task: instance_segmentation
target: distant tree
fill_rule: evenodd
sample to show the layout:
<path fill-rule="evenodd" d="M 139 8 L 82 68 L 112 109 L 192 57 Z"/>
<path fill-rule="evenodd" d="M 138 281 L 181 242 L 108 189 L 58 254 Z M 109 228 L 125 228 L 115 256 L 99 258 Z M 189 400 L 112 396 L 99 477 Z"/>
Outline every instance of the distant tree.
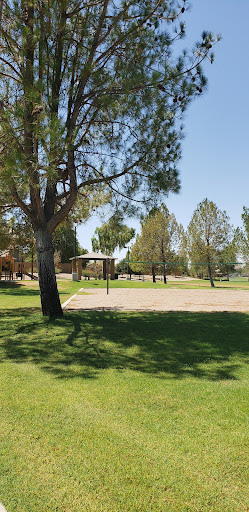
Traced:
<path fill-rule="evenodd" d="M 116 214 L 110 218 L 108 222 L 104 223 L 100 228 L 96 228 L 95 235 L 92 239 L 92 247 L 94 251 L 99 251 L 105 253 L 108 255 L 113 255 L 113 252 L 117 249 L 121 250 L 126 246 L 135 235 L 135 229 L 124 225 L 120 216 Z"/>
<path fill-rule="evenodd" d="M 243 226 L 245 234 L 248 240 L 249 240 L 249 208 L 244 206 L 243 207 L 243 212 L 241 216 L 243 222 Z"/>
<path fill-rule="evenodd" d="M 249 208 L 248 208 L 244 206 L 243 208 L 243 212 L 241 217 L 243 222 L 243 228 L 238 228 L 236 231 L 236 237 L 238 248 L 247 264 L 248 262 L 249 264 Z"/>
<path fill-rule="evenodd" d="M 8 246 L 10 241 L 10 229 L 8 224 L 8 220 L 1 210 L 0 211 L 0 252 L 5 250 Z"/>
<path fill-rule="evenodd" d="M 128 263 L 127 262 L 127 253 L 125 258 L 124 258 L 116 264 L 116 270 L 118 273 L 125 274 L 123 273 L 131 274 L 131 269 Z"/>
<path fill-rule="evenodd" d="M 73 225 L 73 221 L 69 218 L 67 218 L 57 227 L 53 234 L 53 245 L 54 249 L 60 253 L 60 262 L 65 263 L 69 262 L 74 255 L 75 251 L 75 229 Z M 77 238 L 77 229 L 76 232 L 76 256 L 79 256 L 81 254 L 86 254 L 88 251 L 82 248 Z"/>
<path fill-rule="evenodd" d="M 249 273 L 249 208 L 244 206 L 243 207 L 243 212 L 241 217 L 243 222 L 243 227 L 241 228 L 237 228 L 235 232 L 235 238 L 237 250 L 240 256 L 243 260 L 245 264 L 244 267 L 244 271 L 248 273 Z"/>
<path fill-rule="evenodd" d="M 229 274 L 233 273 L 235 271 L 235 267 L 234 263 L 236 262 L 237 258 L 237 249 L 235 237 L 233 237 L 230 243 L 224 247 L 220 254 L 218 258 L 219 264 L 219 268 L 221 272 L 227 275 L 227 279 L 229 280 Z"/>
<path fill-rule="evenodd" d="M 213 287 L 214 263 L 218 262 L 221 254 L 228 246 L 232 237 L 232 228 L 229 222 L 229 218 L 225 211 L 219 210 L 215 203 L 205 198 L 197 207 L 194 212 L 187 231 L 188 239 L 188 248 L 191 264 L 195 263 L 199 264 L 199 268 L 203 270 L 207 269 L 208 274 L 211 286 Z"/>
<path fill-rule="evenodd" d="M 15 215 L 14 211 L 8 219 L 8 247 L 12 250 L 18 251 L 19 255 L 29 261 L 31 261 L 32 267 L 32 274 L 33 272 L 33 264 L 36 259 L 36 244 L 34 231 L 30 220 L 23 214 Z M 56 228 L 53 234 L 53 249 L 56 256 L 56 263 L 63 262 L 68 262 L 70 257 L 74 257 L 75 245 L 75 231 L 74 231 L 72 218 L 68 218 Z M 76 251 L 77 255 L 86 253 L 87 251 L 81 248 L 77 238 L 76 239 Z"/>
<path fill-rule="evenodd" d="M 181 223 L 178 226 L 178 242 L 176 252 L 175 260 L 176 264 L 174 268 L 175 273 L 176 272 L 183 273 L 187 275 L 189 272 L 188 265 L 188 261 L 187 240 L 187 235 Z"/>
<path fill-rule="evenodd" d="M 63 315 L 57 288 L 53 257 L 52 233 L 70 212 L 79 194 L 86 198 L 107 186 L 113 195 L 121 197 L 129 206 L 131 198 L 153 200 L 159 192 L 179 191 L 178 162 L 180 157 L 181 125 L 183 113 L 195 97 L 201 95 L 205 88 L 206 81 L 200 66 L 205 59 L 213 60 L 213 46 L 217 41 L 210 32 L 203 32 L 201 39 L 194 47 L 177 55 L 174 45 L 185 33 L 185 13 L 189 4 L 184 0 L 116 1 L 110 0 L 44 0 L 5 0 L 0 2 L 0 123 L 0 173 L 6 201 L 14 202 L 30 219 L 35 233 L 41 302 L 44 316 L 59 317 Z"/>
<path fill-rule="evenodd" d="M 132 248 L 130 259 L 133 261 L 147 261 L 152 262 L 151 266 L 153 278 L 155 282 L 155 273 L 156 269 L 163 270 L 164 282 L 166 285 L 166 262 L 173 262 L 177 252 L 177 247 L 179 243 L 179 227 L 175 218 L 174 214 L 170 214 L 168 209 L 164 203 L 158 208 L 154 208 L 142 222 L 141 227 L 141 234 L 136 236 L 136 240 Z M 145 271 L 148 265 L 131 263 L 131 267 L 136 271 Z M 165 264 L 158 266 L 155 262 L 165 262 Z"/>

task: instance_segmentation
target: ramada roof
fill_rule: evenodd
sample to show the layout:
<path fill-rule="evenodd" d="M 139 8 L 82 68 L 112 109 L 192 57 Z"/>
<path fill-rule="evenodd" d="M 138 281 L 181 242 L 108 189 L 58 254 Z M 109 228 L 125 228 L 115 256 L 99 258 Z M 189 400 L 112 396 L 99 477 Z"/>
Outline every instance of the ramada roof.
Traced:
<path fill-rule="evenodd" d="M 116 259 L 111 256 L 110 256 L 103 254 L 95 252 L 91 252 L 91 253 L 84 254 L 79 256 L 76 256 L 76 259 L 95 260 L 105 260 L 109 259 L 114 260 Z M 75 257 L 70 258 L 70 260 L 71 260 L 75 259 Z"/>

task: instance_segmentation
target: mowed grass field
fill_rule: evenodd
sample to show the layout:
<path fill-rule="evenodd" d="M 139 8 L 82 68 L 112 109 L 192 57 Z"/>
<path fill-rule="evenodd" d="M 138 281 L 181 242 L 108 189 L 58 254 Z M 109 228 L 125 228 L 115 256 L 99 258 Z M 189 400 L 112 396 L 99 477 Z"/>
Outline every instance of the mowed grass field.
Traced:
<path fill-rule="evenodd" d="M 188 280 L 183 280 L 179 279 L 173 280 L 167 280 L 166 286 L 161 280 L 157 279 L 156 284 L 151 281 L 146 281 L 140 280 L 136 277 L 130 281 L 125 278 L 119 278 L 119 280 L 109 281 L 109 288 L 149 288 L 158 289 L 156 288 L 164 289 L 171 288 L 188 289 L 211 288 L 209 280 L 198 279 Z M 228 289 L 236 289 L 249 290 L 249 282 L 247 278 L 239 278 L 235 279 L 230 279 L 230 281 L 220 281 L 218 280 L 214 281 L 215 288 Z M 80 283 L 82 288 L 95 288 L 97 287 L 102 288 L 106 288 L 106 281 L 102 280 L 93 279 L 89 280 L 82 279 Z"/>
<path fill-rule="evenodd" d="M 144 313 L 82 312 L 66 313 L 62 319 L 50 321 L 40 316 L 38 283 L 12 284 L 0 282 L 0 387 L 1 391 L 0 498 L 9 512 L 160 512 L 220 512 L 249 511 L 249 315 L 240 313 Z M 60 281 L 59 286 L 62 303 L 87 282 Z M 242 282 L 235 285 L 240 288 L 248 285 Z"/>

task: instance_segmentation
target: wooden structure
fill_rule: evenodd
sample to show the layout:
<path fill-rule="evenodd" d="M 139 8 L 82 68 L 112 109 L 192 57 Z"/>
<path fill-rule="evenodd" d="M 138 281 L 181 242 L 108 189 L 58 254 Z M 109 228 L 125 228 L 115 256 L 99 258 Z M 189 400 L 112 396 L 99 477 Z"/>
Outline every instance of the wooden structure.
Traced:
<path fill-rule="evenodd" d="M 72 262 L 72 273 L 74 273 L 78 272 L 78 279 L 81 280 L 82 274 L 82 260 L 90 260 L 99 261 L 97 260 L 103 261 L 103 278 L 107 280 L 107 267 L 109 267 L 109 271 L 111 280 L 115 280 L 115 258 L 100 253 L 92 252 L 93 253 L 89 253 L 71 258 L 70 259 Z"/>
<path fill-rule="evenodd" d="M 5 279 L 13 280 L 14 276 L 15 268 L 15 259 L 9 251 L 5 251 L 0 253 L 0 281 L 2 278 Z"/>

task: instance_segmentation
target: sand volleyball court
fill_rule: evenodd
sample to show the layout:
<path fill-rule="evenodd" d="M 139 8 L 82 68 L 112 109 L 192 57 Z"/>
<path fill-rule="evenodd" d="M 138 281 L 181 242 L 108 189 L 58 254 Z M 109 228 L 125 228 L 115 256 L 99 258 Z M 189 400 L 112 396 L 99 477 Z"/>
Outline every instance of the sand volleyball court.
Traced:
<path fill-rule="evenodd" d="M 81 290 L 84 294 L 76 294 L 63 305 L 63 310 L 87 310 L 140 311 L 180 311 L 203 312 L 221 311 L 242 312 L 249 312 L 249 291 L 245 290 L 203 289 L 157 289 L 132 289 L 122 288 L 109 290 L 109 294 L 107 295 L 106 289 L 86 289 L 82 288 Z"/>

